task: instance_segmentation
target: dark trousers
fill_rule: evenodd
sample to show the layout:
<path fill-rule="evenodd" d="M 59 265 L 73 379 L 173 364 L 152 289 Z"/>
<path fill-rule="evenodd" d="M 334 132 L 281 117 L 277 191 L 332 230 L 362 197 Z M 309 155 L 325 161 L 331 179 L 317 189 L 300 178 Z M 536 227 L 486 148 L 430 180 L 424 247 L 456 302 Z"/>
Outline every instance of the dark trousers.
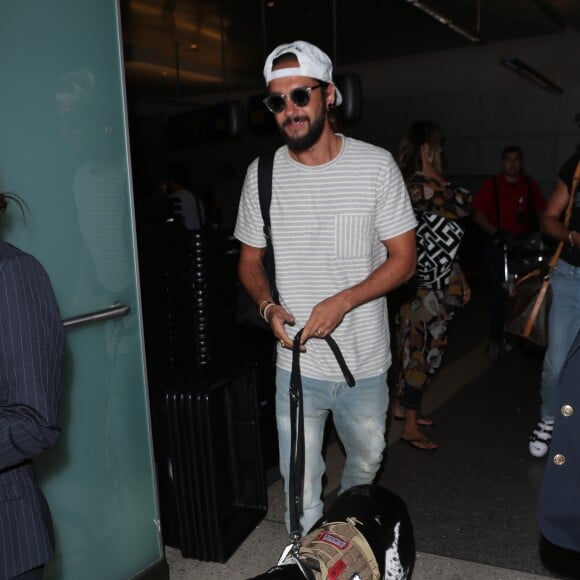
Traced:
<path fill-rule="evenodd" d="M 43 573 L 44 569 L 44 566 L 40 566 L 22 574 L 15 577 L 13 580 L 42 580 Z"/>
<path fill-rule="evenodd" d="M 507 293 L 504 287 L 505 277 L 505 267 L 503 246 L 489 242 L 484 249 L 484 265 L 488 288 L 490 303 L 490 324 L 489 339 L 493 341 L 503 340 L 504 335 L 505 315 L 505 302 Z"/>

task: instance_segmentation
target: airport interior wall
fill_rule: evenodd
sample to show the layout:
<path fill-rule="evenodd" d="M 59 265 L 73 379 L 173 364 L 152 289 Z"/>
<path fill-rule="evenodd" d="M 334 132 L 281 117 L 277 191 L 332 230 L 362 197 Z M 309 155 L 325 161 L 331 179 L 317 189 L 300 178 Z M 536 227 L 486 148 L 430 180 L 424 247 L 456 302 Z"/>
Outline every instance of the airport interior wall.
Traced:
<path fill-rule="evenodd" d="M 336 67 L 340 73 L 353 73 L 360 76 L 363 96 L 361 120 L 342 127 L 346 134 L 384 146 L 396 156 L 399 140 L 409 122 L 419 118 L 431 120 L 441 125 L 445 134 L 448 176 L 475 192 L 483 179 L 498 170 L 500 152 L 506 145 L 517 144 L 524 150 L 526 171 L 538 181 L 545 196 L 549 196 L 554 185 L 558 169 L 578 144 L 578 129 L 573 118 L 580 112 L 580 78 L 577 65 L 580 60 L 580 33 L 569 29 L 560 34 L 475 46 L 341 67 Z M 156 172 L 161 174 L 167 161 L 182 161 L 188 165 L 200 190 L 210 188 L 223 162 L 232 163 L 241 179 L 249 162 L 263 151 L 281 142 L 276 134 L 258 137 L 248 135 L 236 140 L 170 150 L 164 145 L 164 110 L 141 114 L 138 107 L 133 113 L 134 159 L 147 180 Z M 563 94 L 551 94 L 501 65 L 501 59 L 507 56 L 518 58 L 563 88 Z M 232 96 L 245 102 L 250 94 Z M 221 93 L 212 102 L 224 100 Z M 262 91 L 264 87 L 257 83 L 256 92 Z"/>
<path fill-rule="evenodd" d="M 396 152 L 400 137 L 409 122 L 418 118 L 428 118 L 440 124 L 445 133 L 448 173 L 475 190 L 483 178 L 497 171 L 500 151 L 508 144 L 517 144 L 524 150 L 526 169 L 539 183 L 545 196 L 549 195 L 558 169 L 576 147 L 579 133 L 573 118 L 580 112 L 580 78 L 577 65 L 580 60 L 580 34 L 569 30 L 563 34 L 434 53 L 357 66 L 362 79 L 365 99 L 361 124 L 351 132 Z M 499 63 L 506 56 L 518 58 L 563 88 L 563 95 L 554 95 L 522 78 Z"/>

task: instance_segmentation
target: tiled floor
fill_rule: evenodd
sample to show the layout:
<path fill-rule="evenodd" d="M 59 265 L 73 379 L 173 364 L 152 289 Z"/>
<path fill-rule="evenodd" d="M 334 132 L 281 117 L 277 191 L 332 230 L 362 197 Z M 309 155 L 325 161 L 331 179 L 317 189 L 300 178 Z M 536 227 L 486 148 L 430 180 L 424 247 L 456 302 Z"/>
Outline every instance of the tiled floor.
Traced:
<path fill-rule="evenodd" d="M 424 412 L 433 414 L 437 425 L 431 432 L 441 447 L 437 453 L 420 453 L 399 442 L 400 423 L 389 426 L 389 451 L 380 481 L 401 495 L 408 504 L 415 529 L 418 554 L 413 580 L 455 579 L 460 580 L 527 580 L 547 578 L 575 578 L 573 574 L 557 576 L 546 568 L 539 557 L 538 536 L 535 525 L 535 507 L 544 464 L 531 459 L 527 452 L 527 438 L 536 418 L 541 358 L 535 353 L 516 350 L 499 363 L 491 364 L 485 352 L 486 309 L 481 297 L 476 295 L 473 304 L 458 316 L 451 334 L 449 351 L 444 366 L 424 398 Z M 269 513 L 226 564 L 211 563 L 182 558 L 178 549 L 166 548 L 172 580 L 191 580 L 201 578 L 247 579 L 262 573 L 275 563 L 288 538 L 283 522 L 283 499 L 282 484 L 278 479 L 269 488 Z M 327 495 L 335 490 L 339 483 L 343 457 L 339 444 L 334 441 L 327 450 Z"/>

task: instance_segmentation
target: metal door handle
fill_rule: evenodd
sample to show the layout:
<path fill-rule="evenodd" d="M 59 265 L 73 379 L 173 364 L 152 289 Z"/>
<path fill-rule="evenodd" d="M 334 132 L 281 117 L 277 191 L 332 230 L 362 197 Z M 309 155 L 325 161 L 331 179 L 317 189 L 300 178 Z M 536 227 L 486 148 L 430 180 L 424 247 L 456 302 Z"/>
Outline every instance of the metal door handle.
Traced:
<path fill-rule="evenodd" d="M 63 326 L 68 329 L 95 323 L 104 321 L 125 316 L 130 312 L 130 305 L 116 304 L 109 308 L 73 317 L 63 320 Z"/>

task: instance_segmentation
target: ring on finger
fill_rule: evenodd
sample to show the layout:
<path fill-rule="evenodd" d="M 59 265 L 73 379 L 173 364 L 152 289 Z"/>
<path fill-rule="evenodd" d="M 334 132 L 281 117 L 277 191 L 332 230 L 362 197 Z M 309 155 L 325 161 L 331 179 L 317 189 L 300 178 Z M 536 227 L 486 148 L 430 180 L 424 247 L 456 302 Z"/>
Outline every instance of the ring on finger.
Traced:
<path fill-rule="evenodd" d="M 318 329 L 315 334 L 320 337 L 324 336 L 324 332 L 320 329 Z"/>
<path fill-rule="evenodd" d="M 283 340 L 280 340 L 279 342 L 282 347 L 285 347 L 285 344 Z"/>

